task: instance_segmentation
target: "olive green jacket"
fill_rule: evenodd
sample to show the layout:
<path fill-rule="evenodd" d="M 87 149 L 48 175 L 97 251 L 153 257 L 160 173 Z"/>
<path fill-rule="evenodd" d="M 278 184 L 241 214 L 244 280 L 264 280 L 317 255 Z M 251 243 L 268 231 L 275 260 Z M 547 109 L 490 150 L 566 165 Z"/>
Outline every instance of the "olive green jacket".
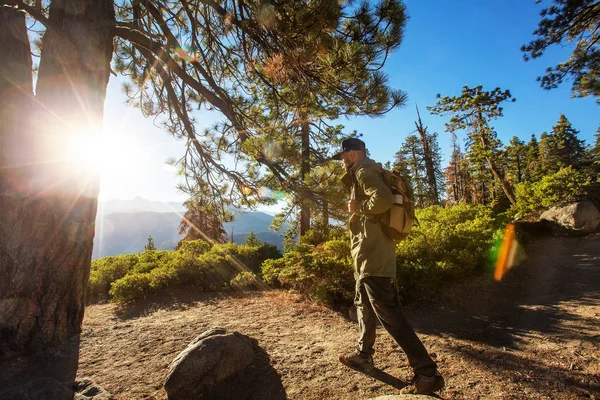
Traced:
<path fill-rule="evenodd" d="M 394 196 L 382 179 L 383 168 L 380 163 L 376 163 L 369 158 L 365 158 L 350 168 L 342 179 L 343 184 L 356 192 L 353 197 L 357 203 L 355 214 L 350 219 L 349 225 L 351 236 L 351 252 L 354 263 L 354 272 L 357 282 L 366 276 L 387 277 L 396 277 L 395 245 L 393 240 L 384 233 L 379 222 L 381 215 L 390 209 L 394 202 Z"/>

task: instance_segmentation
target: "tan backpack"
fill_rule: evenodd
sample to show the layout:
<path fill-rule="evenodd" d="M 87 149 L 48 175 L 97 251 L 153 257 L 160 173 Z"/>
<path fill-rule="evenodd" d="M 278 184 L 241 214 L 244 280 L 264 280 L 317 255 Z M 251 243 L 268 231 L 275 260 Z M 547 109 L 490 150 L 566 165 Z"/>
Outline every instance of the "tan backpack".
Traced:
<path fill-rule="evenodd" d="M 413 191 L 409 182 L 405 177 L 393 171 L 388 171 L 384 169 L 382 175 L 383 180 L 395 196 L 395 202 L 389 211 L 387 211 L 381 220 L 383 231 L 391 238 L 397 240 L 401 240 L 406 238 L 410 232 L 414 224 L 418 222 L 415 215 L 414 198 Z"/>

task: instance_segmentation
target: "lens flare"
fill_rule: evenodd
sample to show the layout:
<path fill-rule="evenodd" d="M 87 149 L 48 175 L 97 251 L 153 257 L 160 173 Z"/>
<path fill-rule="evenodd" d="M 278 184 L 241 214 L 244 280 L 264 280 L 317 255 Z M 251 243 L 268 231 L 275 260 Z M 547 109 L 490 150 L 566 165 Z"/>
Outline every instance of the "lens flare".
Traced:
<path fill-rule="evenodd" d="M 248 195 L 252 193 L 252 188 L 248 186 L 244 185 L 240 185 L 240 190 L 244 195 Z"/>
<path fill-rule="evenodd" d="M 501 242 L 496 261 L 494 273 L 494 279 L 499 282 L 510 268 L 511 269 L 515 263 L 515 259 L 519 246 L 519 244 L 515 236 L 515 229 L 513 224 L 509 224 L 506 228 Z"/>
<path fill-rule="evenodd" d="M 273 194 L 273 198 L 278 201 L 283 200 L 287 197 L 286 193 L 285 193 L 281 191 L 274 191 Z"/>
<path fill-rule="evenodd" d="M 261 198 L 266 199 L 271 199 L 273 196 L 273 191 L 270 189 L 266 187 L 262 187 L 258 189 L 258 194 Z"/>
<path fill-rule="evenodd" d="M 198 61 L 199 57 L 198 58 L 198 53 L 192 49 L 193 50 L 188 50 L 184 49 L 181 47 L 177 47 L 175 50 L 176 54 L 182 59 L 188 62 L 193 62 Z"/>

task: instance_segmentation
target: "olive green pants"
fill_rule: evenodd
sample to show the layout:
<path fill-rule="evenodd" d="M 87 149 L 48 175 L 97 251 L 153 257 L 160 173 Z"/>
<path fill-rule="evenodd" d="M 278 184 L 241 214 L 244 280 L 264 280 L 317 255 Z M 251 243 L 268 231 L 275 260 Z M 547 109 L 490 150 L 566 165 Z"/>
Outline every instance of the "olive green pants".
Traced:
<path fill-rule="evenodd" d="M 378 319 L 382 325 L 404 351 L 414 372 L 430 376 L 436 371 L 436 365 L 429 355 L 424 346 L 405 317 L 395 288 L 391 278 L 369 276 L 357 281 L 355 302 L 360 331 L 360 335 L 357 346 L 358 351 L 363 355 L 372 355 L 374 351 L 373 347 L 376 335 L 376 320 Z"/>

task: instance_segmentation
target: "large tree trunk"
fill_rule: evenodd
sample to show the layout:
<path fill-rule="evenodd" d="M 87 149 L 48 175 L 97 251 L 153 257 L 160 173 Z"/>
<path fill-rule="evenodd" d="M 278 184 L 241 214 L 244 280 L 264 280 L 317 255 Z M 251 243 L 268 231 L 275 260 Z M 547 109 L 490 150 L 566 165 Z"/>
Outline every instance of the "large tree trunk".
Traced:
<path fill-rule="evenodd" d="M 99 177 L 72 163 L 68 153 L 69 135 L 76 133 L 82 135 L 91 134 L 94 127 L 101 124 L 113 48 L 111 29 L 115 19 L 113 4 L 111 0 L 54 0 L 50 7 L 49 26 L 44 38 L 35 98 L 31 88 L 31 57 L 22 13 L 4 6 L 0 10 L 0 134 L 2 140 L 0 198 L 0 359 L 32 352 L 59 344 L 79 332 L 83 316 L 85 289 L 89 275 L 99 186 Z M 5 104 L 13 105 L 9 111 Z"/>
<path fill-rule="evenodd" d="M 301 163 L 301 176 L 303 188 L 310 173 L 310 130 L 306 113 L 302 112 L 300 114 L 301 128 L 301 142 L 302 146 Z M 301 200 L 300 225 L 299 233 L 302 237 L 310 228 L 311 218 L 311 204 L 307 195 L 303 193 Z"/>

